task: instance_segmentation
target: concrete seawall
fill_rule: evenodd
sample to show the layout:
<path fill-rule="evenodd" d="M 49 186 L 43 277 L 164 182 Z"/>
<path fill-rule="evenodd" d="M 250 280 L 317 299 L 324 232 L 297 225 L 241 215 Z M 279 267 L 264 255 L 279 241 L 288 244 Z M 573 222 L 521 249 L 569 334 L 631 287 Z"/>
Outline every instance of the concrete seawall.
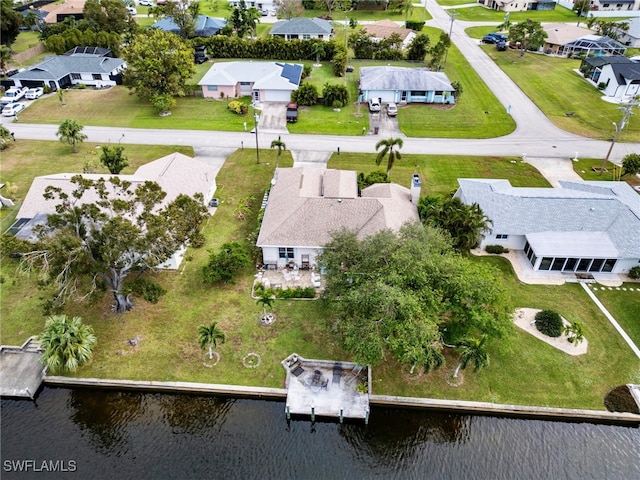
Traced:
<path fill-rule="evenodd" d="M 515 417 L 533 419 L 578 422 L 586 422 L 635 426 L 640 426 L 640 415 L 593 410 L 569 409 L 499 404 L 482 402 L 376 395 L 370 395 L 369 401 L 371 405 L 401 408 L 415 408 L 466 414 Z M 203 394 L 262 399 L 286 400 L 287 389 L 242 386 L 204 383 L 114 380 L 52 376 L 45 376 L 44 383 L 49 386 L 59 387 L 98 388 L 151 392 Z"/>

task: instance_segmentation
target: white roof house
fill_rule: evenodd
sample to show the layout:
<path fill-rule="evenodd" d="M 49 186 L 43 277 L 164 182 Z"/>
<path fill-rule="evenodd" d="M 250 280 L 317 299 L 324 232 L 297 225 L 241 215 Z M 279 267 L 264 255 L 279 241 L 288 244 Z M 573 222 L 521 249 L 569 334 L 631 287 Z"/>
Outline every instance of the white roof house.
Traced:
<path fill-rule="evenodd" d="M 453 95 L 454 89 L 445 73 L 431 71 L 426 68 L 413 68 L 389 66 L 379 67 L 360 67 L 360 81 L 361 101 L 366 101 L 372 98 L 379 98 L 382 102 L 411 103 L 456 103 Z"/>
<path fill-rule="evenodd" d="M 293 19 L 278 21 L 272 27 L 269 34 L 273 37 L 276 36 L 284 38 L 285 40 L 304 39 L 318 39 L 329 40 L 333 34 L 333 27 L 331 22 L 327 20 L 319 18 L 291 18 Z"/>
<path fill-rule="evenodd" d="M 303 263 L 305 255 L 313 265 L 315 257 L 330 240 L 332 232 L 345 228 L 354 231 L 362 238 L 386 229 L 397 231 L 404 223 L 419 221 L 416 205 L 412 201 L 412 190 L 396 184 L 376 184 L 365 188 L 358 197 L 357 176 L 355 171 L 307 168 L 279 168 L 276 173 L 276 182 L 270 192 L 259 235 L 256 243 L 263 251 L 264 264 L 282 264 L 292 259 L 297 264 Z M 419 183 L 415 188 L 420 189 Z"/>
<path fill-rule="evenodd" d="M 512 187 L 508 180 L 459 179 L 459 188 L 456 194 L 465 204 L 478 203 L 492 223 L 491 232 L 482 238 L 480 246 L 499 244 L 514 250 L 524 251 L 534 270 L 565 272 L 624 273 L 640 262 L 640 197 L 626 182 L 610 182 L 600 181 L 576 182 L 560 181 L 561 188 L 534 188 Z"/>
<path fill-rule="evenodd" d="M 106 179 L 116 177 L 131 182 L 133 189 L 147 181 L 153 181 L 159 184 L 166 195 L 161 204 L 163 206 L 171 202 L 181 194 L 193 196 L 197 193 L 203 194 L 206 205 L 214 195 L 216 188 L 215 178 L 216 172 L 215 168 L 205 163 L 176 152 L 141 166 L 131 175 L 92 174 L 66 173 L 43 175 L 35 178 L 17 214 L 16 221 L 9 231 L 19 238 L 34 240 L 33 227 L 45 223 L 48 215 L 54 213 L 59 200 L 54 199 L 48 200 L 44 198 L 45 189 L 50 186 L 59 188 L 64 192 L 70 195 L 77 186 L 71 182 L 72 177 L 79 175 L 91 180 Z M 92 190 L 83 196 L 82 201 L 86 203 L 97 201 L 99 197 Z M 181 256 L 173 256 L 166 268 L 177 268 L 181 260 Z"/>
<path fill-rule="evenodd" d="M 301 81 L 303 65 L 275 62 L 231 61 L 233 62 L 216 62 L 198 83 L 202 88 L 204 97 L 222 98 L 227 97 L 235 97 L 252 95 L 253 99 L 258 102 L 290 102 L 291 92 L 297 90 Z"/>

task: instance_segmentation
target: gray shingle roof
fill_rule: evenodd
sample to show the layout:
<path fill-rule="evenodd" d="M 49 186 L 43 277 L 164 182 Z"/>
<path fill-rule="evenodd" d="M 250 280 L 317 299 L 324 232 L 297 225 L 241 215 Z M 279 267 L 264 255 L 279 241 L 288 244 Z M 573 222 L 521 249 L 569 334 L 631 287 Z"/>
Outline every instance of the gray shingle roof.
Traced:
<path fill-rule="evenodd" d="M 412 68 L 389 66 L 382 66 L 380 67 L 364 67 L 360 68 L 360 87 L 362 91 L 381 90 L 446 91 L 455 91 L 448 78 L 443 72 L 436 72 L 430 71 L 426 68 Z"/>
<path fill-rule="evenodd" d="M 600 232 L 591 238 L 595 242 L 601 233 L 607 234 L 622 258 L 640 258 L 640 197 L 625 182 L 561 182 L 562 188 L 513 188 L 507 180 L 459 179 L 460 188 L 458 194 L 464 203 L 478 203 L 493 223 L 493 232 L 517 235 L 547 232 Z"/>
<path fill-rule="evenodd" d="M 47 57 L 41 62 L 28 68 L 28 69 L 18 73 L 11 78 L 17 80 L 58 80 L 72 73 L 101 74 L 110 74 L 124 66 L 125 62 L 123 59 L 89 55 L 73 55 L 51 56 Z"/>
<path fill-rule="evenodd" d="M 416 207 L 411 203 L 409 190 L 399 185 L 383 186 L 382 190 L 375 185 L 364 190 L 361 197 L 357 197 L 357 185 L 356 172 L 350 171 L 297 168 L 287 168 L 277 170 L 277 181 L 271 190 L 257 243 L 258 247 L 275 246 L 312 247 L 316 248 L 321 247 L 331 239 L 331 232 L 345 228 L 355 231 L 362 237 L 387 229 L 397 230 L 404 223 L 419 220 Z"/>
<path fill-rule="evenodd" d="M 332 31 L 332 23 L 326 20 L 318 18 L 294 18 L 290 20 L 279 21 L 274 24 L 270 31 L 270 35 L 301 35 L 305 34 L 314 35 L 329 35 Z"/>

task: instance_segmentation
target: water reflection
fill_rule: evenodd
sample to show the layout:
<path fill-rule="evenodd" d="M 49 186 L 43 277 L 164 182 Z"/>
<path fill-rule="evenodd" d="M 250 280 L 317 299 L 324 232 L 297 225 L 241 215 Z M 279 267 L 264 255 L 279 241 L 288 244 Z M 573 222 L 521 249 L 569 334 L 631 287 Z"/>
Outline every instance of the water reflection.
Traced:
<path fill-rule="evenodd" d="M 339 429 L 340 435 L 351 445 L 356 449 L 363 449 L 369 456 L 395 458 L 400 455 L 405 456 L 410 456 L 420 449 L 421 445 L 428 442 L 438 444 L 447 443 L 460 444 L 465 442 L 469 434 L 470 417 L 445 414 L 437 414 L 421 411 L 388 408 L 390 409 L 375 409 L 375 415 L 365 429 L 360 425 L 347 425 Z"/>
<path fill-rule="evenodd" d="M 234 404 L 235 400 L 222 398 L 186 395 L 174 395 L 158 394 L 157 398 L 160 408 L 163 412 L 163 417 L 172 428 L 173 433 L 188 434 L 198 434 L 205 430 L 210 431 L 220 431 L 226 422 L 228 413 Z"/>
<path fill-rule="evenodd" d="M 72 409 L 71 420 L 89 435 L 91 443 L 100 450 L 109 451 L 116 449 L 122 449 L 128 441 L 128 426 L 145 412 L 146 402 L 141 394 L 108 390 L 72 389 L 67 405 Z"/>

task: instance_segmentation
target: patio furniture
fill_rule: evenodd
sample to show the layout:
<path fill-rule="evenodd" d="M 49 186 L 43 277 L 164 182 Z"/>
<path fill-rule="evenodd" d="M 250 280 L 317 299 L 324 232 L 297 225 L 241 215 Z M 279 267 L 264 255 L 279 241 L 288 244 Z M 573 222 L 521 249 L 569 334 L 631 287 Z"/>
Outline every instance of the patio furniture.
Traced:
<path fill-rule="evenodd" d="M 333 368 L 333 373 L 332 384 L 336 384 L 338 385 L 340 384 L 340 380 L 342 376 L 343 371 L 342 366 L 340 363 L 336 363 Z"/>
<path fill-rule="evenodd" d="M 301 255 L 301 269 L 304 270 L 308 270 L 310 267 L 309 256 L 308 254 L 305 254 Z"/>
<path fill-rule="evenodd" d="M 345 381 L 345 385 L 349 385 L 357 380 L 360 374 L 365 367 L 364 365 L 360 365 L 356 364 L 356 366 L 352 369 L 350 373 L 350 377 Z"/>
<path fill-rule="evenodd" d="M 321 277 L 319 274 L 313 273 L 312 272 L 311 278 L 311 282 L 313 287 L 316 288 L 320 288 L 321 286 Z"/>

